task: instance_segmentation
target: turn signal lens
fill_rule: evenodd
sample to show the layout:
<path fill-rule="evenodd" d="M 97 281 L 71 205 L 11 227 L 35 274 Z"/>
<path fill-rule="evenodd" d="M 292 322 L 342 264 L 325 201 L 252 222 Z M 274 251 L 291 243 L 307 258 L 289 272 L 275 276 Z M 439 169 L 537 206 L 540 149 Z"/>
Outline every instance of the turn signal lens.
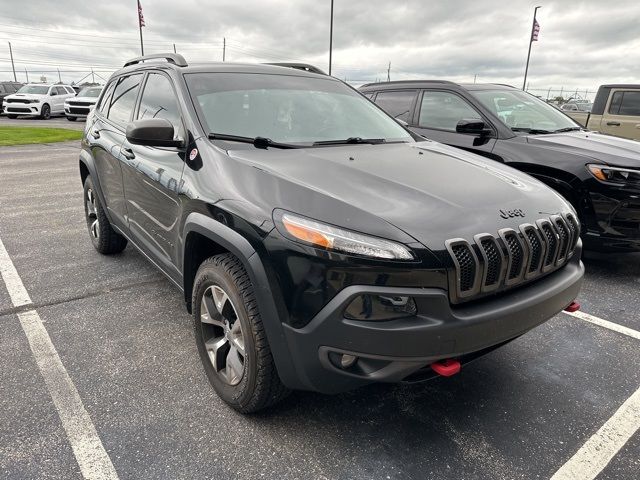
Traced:
<path fill-rule="evenodd" d="M 287 213 L 282 215 L 281 221 L 289 236 L 317 247 L 353 254 L 384 259 L 413 260 L 414 256 L 408 248 L 398 243 L 342 229 Z"/>

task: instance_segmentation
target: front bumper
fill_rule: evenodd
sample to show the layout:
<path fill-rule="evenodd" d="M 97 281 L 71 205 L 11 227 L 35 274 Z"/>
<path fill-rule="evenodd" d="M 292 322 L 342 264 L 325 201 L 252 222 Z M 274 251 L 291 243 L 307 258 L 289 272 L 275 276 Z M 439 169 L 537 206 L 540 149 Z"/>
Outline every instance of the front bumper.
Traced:
<path fill-rule="evenodd" d="M 64 109 L 65 116 L 78 117 L 79 118 L 88 116 L 92 107 L 76 106 L 65 104 Z"/>
<path fill-rule="evenodd" d="M 429 365 L 438 359 L 457 358 L 463 362 L 474 358 L 526 332 L 549 319 L 569 305 L 578 295 L 584 273 L 579 247 L 570 261 L 563 268 L 530 284 L 497 295 L 493 297 L 455 306 L 451 305 L 446 291 L 438 288 L 411 288 L 363 285 L 354 285 L 341 290 L 303 329 L 284 324 L 284 332 L 300 383 L 290 387 L 312 390 L 328 393 L 336 393 L 374 382 L 388 382 L 411 381 L 418 378 L 422 372 L 430 372 Z M 353 299 L 362 294 L 414 297 L 418 308 L 417 316 L 387 321 L 361 321 L 344 318 L 343 312 Z M 357 356 L 358 360 L 353 366 L 342 368 L 339 360 L 342 353 Z"/>
<path fill-rule="evenodd" d="M 43 103 L 28 103 L 30 104 L 22 103 L 7 103 L 5 100 L 4 105 L 3 114 L 28 115 L 39 115 Z"/>
<path fill-rule="evenodd" d="M 593 221 L 587 223 L 586 233 L 583 237 L 585 249 L 597 251 L 640 251 L 640 190 L 636 189 L 612 188 L 590 193 L 590 202 L 593 207 L 594 216 Z"/>

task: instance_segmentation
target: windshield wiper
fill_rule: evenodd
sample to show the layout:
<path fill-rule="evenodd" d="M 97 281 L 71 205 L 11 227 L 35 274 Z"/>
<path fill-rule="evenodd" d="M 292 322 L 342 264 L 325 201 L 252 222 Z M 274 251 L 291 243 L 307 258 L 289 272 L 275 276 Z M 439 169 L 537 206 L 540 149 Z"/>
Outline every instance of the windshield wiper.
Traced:
<path fill-rule="evenodd" d="M 304 148 L 303 146 L 276 142 L 268 138 L 258 136 L 256 137 L 249 137 L 217 133 L 211 132 L 213 133 L 209 133 L 208 138 L 212 140 L 224 140 L 245 143 L 250 143 L 254 145 L 255 148 L 266 149 L 270 147 L 284 149 Z"/>
<path fill-rule="evenodd" d="M 348 137 L 350 138 L 336 140 L 318 141 L 313 143 L 313 146 L 330 145 L 353 144 L 381 144 L 387 141 L 383 138 L 370 138 L 352 137 Z"/>
<path fill-rule="evenodd" d="M 512 127 L 511 130 L 517 132 L 524 132 L 529 133 L 534 135 L 537 134 L 550 134 L 555 132 L 553 132 L 548 130 L 519 127 Z"/>
<path fill-rule="evenodd" d="M 575 131 L 581 131 L 584 129 L 581 127 L 565 127 L 567 128 L 563 128 L 555 130 L 553 133 L 559 133 Z"/>

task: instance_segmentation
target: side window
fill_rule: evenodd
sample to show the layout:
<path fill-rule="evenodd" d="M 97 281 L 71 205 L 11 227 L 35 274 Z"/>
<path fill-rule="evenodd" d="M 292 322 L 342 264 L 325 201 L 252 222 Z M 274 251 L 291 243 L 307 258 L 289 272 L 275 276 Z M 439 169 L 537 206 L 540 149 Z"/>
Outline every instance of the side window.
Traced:
<path fill-rule="evenodd" d="M 176 136 L 181 130 L 180 112 L 177 100 L 169 78 L 161 74 L 150 73 L 147 78 L 142 95 L 137 119 L 156 118 L 163 118 L 173 123 Z"/>
<path fill-rule="evenodd" d="M 5 93 L 7 90 L 4 88 L 6 87 L 0 84 L 0 93 Z"/>
<path fill-rule="evenodd" d="M 411 112 L 414 100 L 417 95 L 417 91 L 382 91 L 377 94 L 375 102 L 391 116 L 397 119 L 409 122 L 411 116 Z"/>
<path fill-rule="evenodd" d="M 108 110 L 108 106 L 110 103 L 114 88 L 117 82 L 113 80 L 106 88 L 99 105 L 95 108 L 100 112 L 106 115 Z"/>
<path fill-rule="evenodd" d="M 627 91 L 623 93 L 622 101 L 619 110 L 619 115 L 640 116 L 640 91 Z"/>
<path fill-rule="evenodd" d="M 58 86 L 60 87 L 56 87 L 57 93 L 59 95 L 64 95 L 68 94 L 64 87 Z"/>
<path fill-rule="evenodd" d="M 57 95 L 56 87 L 50 87 L 48 91 L 48 95 L 50 96 L 53 95 Z"/>
<path fill-rule="evenodd" d="M 463 119 L 481 119 L 481 116 L 463 99 L 457 95 L 451 92 L 437 91 L 424 91 L 420 108 L 419 126 L 426 128 L 430 128 L 455 132 L 457 123 Z"/>
<path fill-rule="evenodd" d="M 67 92 L 71 94 L 75 94 L 75 90 L 71 87 L 64 87 L 67 91 Z"/>
<path fill-rule="evenodd" d="M 107 117 L 114 122 L 123 126 L 129 123 L 136 99 L 142 77 L 142 74 L 136 74 L 120 78 L 117 82 L 112 97 L 109 102 Z"/>
<path fill-rule="evenodd" d="M 608 113 L 617 115 L 622 101 L 623 93 L 625 92 L 618 91 L 613 94 L 610 104 L 609 111 Z"/>

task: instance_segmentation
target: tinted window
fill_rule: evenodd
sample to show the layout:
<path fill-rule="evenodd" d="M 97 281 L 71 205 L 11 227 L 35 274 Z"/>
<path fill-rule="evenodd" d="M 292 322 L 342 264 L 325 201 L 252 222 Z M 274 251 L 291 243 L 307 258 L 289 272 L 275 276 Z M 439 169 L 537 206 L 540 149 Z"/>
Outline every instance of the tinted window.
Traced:
<path fill-rule="evenodd" d="M 613 95 L 612 99 L 610 104 L 609 113 L 614 114 L 618 114 L 618 113 L 621 103 L 623 95 L 623 92 L 615 92 Z"/>
<path fill-rule="evenodd" d="M 56 92 L 57 90 L 58 95 L 64 95 L 68 94 L 64 87 L 56 87 Z"/>
<path fill-rule="evenodd" d="M 6 91 L 4 86 L 0 84 L 0 93 L 5 93 Z"/>
<path fill-rule="evenodd" d="M 123 126 L 129 123 L 136 99 L 142 75 L 138 74 L 120 78 L 118 81 L 111 99 L 110 99 L 107 116 L 109 119 Z"/>
<path fill-rule="evenodd" d="M 161 74 L 150 74 L 147 78 L 142 95 L 138 115 L 138 119 L 151 118 L 163 118 L 169 120 L 174 126 L 176 133 L 181 130 L 180 113 L 177 100 L 169 79 Z"/>
<path fill-rule="evenodd" d="M 619 115 L 640 116 L 640 91 L 627 91 L 623 93 L 622 101 L 619 110 Z"/>
<path fill-rule="evenodd" d="M 455 131 L 459 121 L 463 119 L 481 119 L 480 115 L 464 100 L 457 95 L 449 92 L 435 91 L 424 91 L 420 109 L 419 125 L 422 127 L 452 131 Z"/>
<path fill-rule="evenodd" d="M 67 91 L 68 93 L 75 94 L 75 90 L 71 87 L 64 87 Z"/>
<path fill-rule="evenodd" d="M 410 118 L 413 103 L 417 93 L 416 91 L 394 91 L 388 92 L 378 92 L 375 102 L 392 117 L 408 122 Z"/>

